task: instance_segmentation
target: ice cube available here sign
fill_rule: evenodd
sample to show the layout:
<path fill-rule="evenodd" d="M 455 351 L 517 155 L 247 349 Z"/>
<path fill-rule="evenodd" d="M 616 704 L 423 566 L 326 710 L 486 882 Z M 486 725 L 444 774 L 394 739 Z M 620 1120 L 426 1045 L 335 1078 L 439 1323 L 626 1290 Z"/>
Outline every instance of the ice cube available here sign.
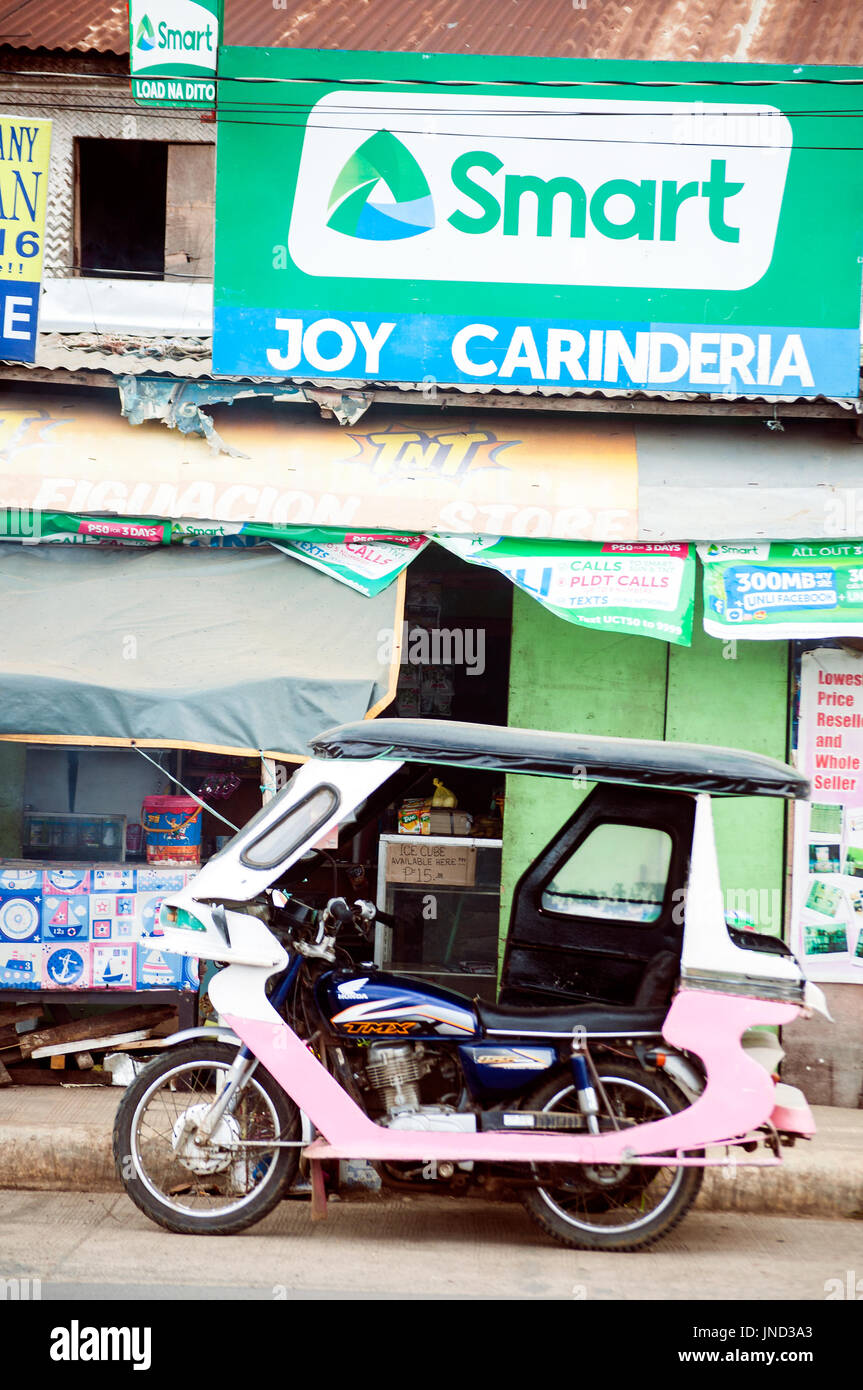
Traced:
<path fill-rule="evenodd" d="M 220 61 L 214 361 L 218 373 L 489 384 L 674 389 L 723 394 L 856 396 L 859 382 L 860 236 L 863 214 L 863 174 L 853 113 L 860 89 L 842 82 L 858 70 L 692 65 L 226 48 Z"/>

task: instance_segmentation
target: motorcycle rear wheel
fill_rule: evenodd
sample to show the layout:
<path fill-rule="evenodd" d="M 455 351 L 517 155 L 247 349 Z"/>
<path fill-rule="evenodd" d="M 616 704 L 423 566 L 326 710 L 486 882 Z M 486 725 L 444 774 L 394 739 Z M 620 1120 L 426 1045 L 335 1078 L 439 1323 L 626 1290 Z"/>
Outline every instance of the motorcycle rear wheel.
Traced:
<path fill-rule="evenodd" d="M 184 1115 L 193 1109 L 200 1115 L 220 1092 L 238 1050 L 234 1045 L 201 1041 L 174 1047 L 146 1066 L 126 1090 L 115 1118 L 113 1149 L 117 1171 L 131 1200 L 153 1221 L 171 1231 L 184 1234 L 234 1234 L 259 1221 L 278 1204 L 297 1174 L 300 1149 L 267 1147 L 267 1140 L 300 1140 L 302 1123 L 296 1106 L 260 1064 L 235 1098 L 228 1116 L 215 1128 L 212 1144 L 200 1148 L 182 1133 Z M 261 1147 L 233 1148 L 245 1140 L 258 1140 Z"/>
<path fill-rule="evenodd" d="M 631 1251 L 645 1248 L 669 1233 L 679 1223 L 697 1198 L 703 1179 L 702 1167 L 618 1165 L 531 1165 L 538 1184 L 521 1197 L 532 1219 L 546 1234 L 573 1248 Z M 656 1120 L 686 1108 L 685 1097 L 657 1074 L 628 1063 L 607 1063 L 597 1069 L 617 1121 L 627 1127 Z M 559 1076 L 544 1084 L 525 1103 L 526 1109 L 578 1114 L 577 1093 L 572 1079 Z M 609 1116 L 600 1116 L 600 1130 L 605 1133 L 614 1127 Z"/>

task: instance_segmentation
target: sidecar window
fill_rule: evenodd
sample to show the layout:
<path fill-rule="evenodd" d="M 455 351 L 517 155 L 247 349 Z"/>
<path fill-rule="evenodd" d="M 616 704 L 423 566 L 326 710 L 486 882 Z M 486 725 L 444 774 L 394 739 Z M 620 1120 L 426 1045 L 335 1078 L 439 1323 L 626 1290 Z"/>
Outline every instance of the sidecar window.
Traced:
<path fill-rule="evenodd" d="M 654 923 L 661 915 L 672 852 L 672 841 L 668 832 L 652 827 L 609 823 L 601 823 L 581 843 L 545 886 L 541 900 L 542 908 L 552 912 L 583 917 L 608 918 L 642 924 Z"/>
<path fill-rule="evenodd" d="M 240 856 L 241 862 L 252 868 L 271 868 L 277 865 L 305 841 L 332 816 L 339 803 L 339 794 L 333 786 L 325 785 L 317 787 L 306 796 L 289 807 L 278 821 L 242 850 Z"/>

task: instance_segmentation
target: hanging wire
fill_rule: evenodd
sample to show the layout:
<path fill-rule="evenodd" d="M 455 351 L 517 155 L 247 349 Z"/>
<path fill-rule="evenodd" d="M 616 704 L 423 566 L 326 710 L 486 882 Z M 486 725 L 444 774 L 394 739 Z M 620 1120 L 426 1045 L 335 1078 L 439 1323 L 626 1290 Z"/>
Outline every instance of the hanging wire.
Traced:
<path fill-rule="evenodd" d="M 178 778 L 170 773 L 151 757 L 136 743 L 132 742 L 132 747 L 144 758 L 159 769 L 161 773 L 177 786 L 186 794 L 217 819 L 231 828 L 236 833 L 240 831 L 238 827 L 185 786 Z"/>

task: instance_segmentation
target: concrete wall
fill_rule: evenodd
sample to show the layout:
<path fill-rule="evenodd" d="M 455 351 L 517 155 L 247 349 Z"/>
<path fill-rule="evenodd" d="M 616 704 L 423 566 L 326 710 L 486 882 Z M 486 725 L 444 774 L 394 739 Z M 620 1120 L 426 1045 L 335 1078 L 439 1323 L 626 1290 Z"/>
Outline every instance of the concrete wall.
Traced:
<path fill-rule="evenodd" d="M 174 792 L 176 788 L 148 762 L 132 749 L 82 749 L 78 750 L 78 773 L 74 811 L 125 815 L 129 823 L 141 821 L 142 802 L 145 796 L 161 792 Z M 27 755 L 25 797 L 28 807 L 35 811 L 65 813 L 69 811 L 67 751 L 63 748 L 30 748 Z M 148 749 L 152 757 L 159 756 Z"/>
<path fill-rule="evenodd" d="M 591 734 L 739 746 L 781 758 L 786 755 L 788 646 L 783 643 L 722 643 L 704 634 L 698 600 L 691 648 L 676 647 L 651 639 L 581 628 L 553 616 L 526 593 L 515 592 L 508 724 Z M 773 798 L 716 800 L 714 808 L 720 867 L 727 906 L 753 916 L 759 930 L 781 932 L 784 852 L 784 803 Z M 563 781 L 508 777 L 503 852 L 502 937 L 506 932 L 513 889 L 519 876 L 586 793 Z"/>
<path fill-rule="evenodd" d="M 24 798 L 24 775 L 26 752 L 22 744 L 0 743 L 0 858 L 20 858 L 22 851 L 22 821 Z"/>
<path fill-rule="evenodd" d="M 783 1080 L 802 1089 L 812 1104 L 863 1108 L 863 988 L 854 984 L 823 984 L 823 988 L 833 1019 L 832 1023 L 816 1013 L 811 1020 L 800 1020 L 782 1030 L 782 1041 L 786 1054 L 782 1067 Z"/>

